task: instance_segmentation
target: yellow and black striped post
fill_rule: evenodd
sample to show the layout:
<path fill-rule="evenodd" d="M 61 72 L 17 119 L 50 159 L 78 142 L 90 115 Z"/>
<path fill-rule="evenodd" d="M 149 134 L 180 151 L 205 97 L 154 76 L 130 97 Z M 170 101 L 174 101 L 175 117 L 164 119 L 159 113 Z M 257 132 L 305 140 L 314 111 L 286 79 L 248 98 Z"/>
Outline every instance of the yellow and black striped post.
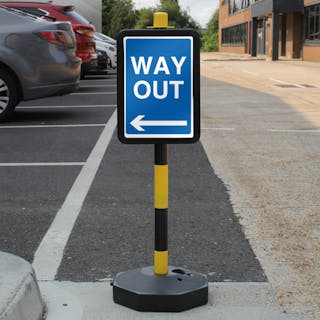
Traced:
<path fill-rule="evenodd" d="M 166 143 L 191 142 L 187 138 L 182 141 L 173 139 L 152 139 L 146 138 L 142 142 L 154 144 L 154 192 L 155 226 L 154 265 L 118 273 L 113 282 L 113 299 L 115 303 L 140 311 L 153 312 L 179 312 L 206 304 L 208 300 L 208 284 L 207 277 L 203 274 L 177 267 L 168 264 L 168 197 L 169 193 L 168 164 L 168 147 Z M 160 40 L 155 49 L 154 57 L 161 56 L 161 51 L 160 43 L 162 39 L 185 37 L 189 39 L 194 55 L 189 59 L 193 60 L 194 89 L 194 105 L 198 111 L 194 113 L 196 134 L 191 141 L 196 142 L 200 135 L 200 124 L 199 109 L 200 105 L 199 86 L 200 81 L 199 66 L 200 62 L 199 43 L 199 36 L 194 30 L 171 29 L 168 25 L 168 14 L 164 12 L 155 12 L 152 29 L 158 30 L 124 30 L 119 34 L 118 41 L 121 62 L 118 69 L 118 103 L 120 100 L 119 119 L 124 119 L 124 102 L 125 90 L 123 86 L 125 61 L 124 56 L 124 45 L 126 37 L 138 37 L 138 40 L 150 38 Z M 120 120 L 118 124 L 118 137 L 122 143 L 141 143 L 140 138 L 131 140 L 124 136 L 125 123 Z M 186 55 L 183 49 L 181 55 Z"/>
<path fill-rule="evenodd" d="M 155 154 L 154 177 L 154 195 L 155 217 L 155 233 L 154 268 L 154 273 L 157 275 L 166 275 L 168 272 L 168 173 L 167 150 L 167 144 L 155 144 Z M 170 28 L 168 24 L 168 14 L 164 12 L 156 12 L 154 15 L 153 25 L 151 28 L 163 29 Z"/>
<path fill-rule="evenodd" d="M 167 150 L 167 144 L 155 144 L 155 154 L 154 177 L 154 195 L 155 217 L 155 240 L 154 263 L 154 273 L 157 275 L 166 275 L 168 272 L 168 173 Z"/>

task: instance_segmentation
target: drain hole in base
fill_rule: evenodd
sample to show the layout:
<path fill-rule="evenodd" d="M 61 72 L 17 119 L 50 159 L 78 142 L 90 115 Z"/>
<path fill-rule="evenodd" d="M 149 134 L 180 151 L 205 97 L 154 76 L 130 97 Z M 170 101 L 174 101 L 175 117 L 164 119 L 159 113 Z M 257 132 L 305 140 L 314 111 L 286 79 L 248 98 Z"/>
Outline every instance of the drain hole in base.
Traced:
<path fill-rule="evenodd" d="M 175 269 L 171 271 L 174 273 L 183 274 L 184 276 L 185 272 L 185 271 L 181 269 Z"/>

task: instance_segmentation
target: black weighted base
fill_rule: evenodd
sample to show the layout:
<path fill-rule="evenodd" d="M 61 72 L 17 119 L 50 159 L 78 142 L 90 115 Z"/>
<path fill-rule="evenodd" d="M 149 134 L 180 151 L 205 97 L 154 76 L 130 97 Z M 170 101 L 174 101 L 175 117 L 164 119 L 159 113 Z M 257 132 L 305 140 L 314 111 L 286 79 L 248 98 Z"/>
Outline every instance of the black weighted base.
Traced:
<path fill-rule="evenodd" d="M 160 276 L 154 274 L 154 269 L 152 266 L 119 273 L 115 277 L 113 285 L 113 296 L 114 302 L 127 307 L 138 311 L 161 312 L 178 312 L 190 309 L 198 306 L 205 305 L 208 301 L 208 283 L 207 278 L 204 274 L 197 273 L 174 267 L 169 267 L 168 275 Z"/>

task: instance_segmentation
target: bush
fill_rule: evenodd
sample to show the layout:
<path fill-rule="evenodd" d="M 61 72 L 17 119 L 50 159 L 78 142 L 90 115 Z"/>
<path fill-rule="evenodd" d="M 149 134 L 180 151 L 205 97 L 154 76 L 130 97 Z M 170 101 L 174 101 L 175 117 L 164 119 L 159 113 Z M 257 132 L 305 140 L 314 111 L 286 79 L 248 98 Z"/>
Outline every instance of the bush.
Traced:
<path fill-rule="evenodd" d="M 202 37 L 202 50 L 205 51 L 212 51 L 216 52 L 219 51 L 219 40 L 218 33 L 211 34 L 207 33 L 205 33 Z"/>

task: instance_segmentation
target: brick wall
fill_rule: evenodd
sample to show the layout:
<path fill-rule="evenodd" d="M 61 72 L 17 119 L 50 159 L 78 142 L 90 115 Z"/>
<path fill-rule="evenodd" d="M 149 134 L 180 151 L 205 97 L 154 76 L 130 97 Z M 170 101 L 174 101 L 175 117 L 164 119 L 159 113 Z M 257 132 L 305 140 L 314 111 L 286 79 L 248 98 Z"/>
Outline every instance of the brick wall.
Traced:
<path fill-rule="evenodd" d="M 303 60 L 310 61 L 319 61 L 320 63 L 320 44 L 319 46 L 311 45 L 304 45 L 303 48 Z M 320 1 L 318 0 L 304 0 L 304 3 L 305 5 L 320 4 Z"/>
<path fill-rule="evenodd" d="M 315 4 L 319 3 L 319 0 L 304 0 L 304 4 L 307 5 Z"/>
<path fill-rule="evenodd" d="M 246 53 L 246 49 L 245 46 L 222 46 L 222 34 L 221 30 L 226 27 L 235 25 L 251 21 L 251 9 L 249 9 L 243 10 L 231 15 L 229 15 L 229 5 L 227 0 L 226 4 L 222 5 L 222 0 L 220 0 L 219 3 L 219 52 L 223 52 Z M 250 32 L 248 35 L 248 43 L 247 47 L 249 48 L 249 46 Z"/>
<path fill-rule="evenodd" d="M 316 61 L 320 62 L 320 46 L 304 46 L 303 51 L 303 60 L 308 61 Z"/>

